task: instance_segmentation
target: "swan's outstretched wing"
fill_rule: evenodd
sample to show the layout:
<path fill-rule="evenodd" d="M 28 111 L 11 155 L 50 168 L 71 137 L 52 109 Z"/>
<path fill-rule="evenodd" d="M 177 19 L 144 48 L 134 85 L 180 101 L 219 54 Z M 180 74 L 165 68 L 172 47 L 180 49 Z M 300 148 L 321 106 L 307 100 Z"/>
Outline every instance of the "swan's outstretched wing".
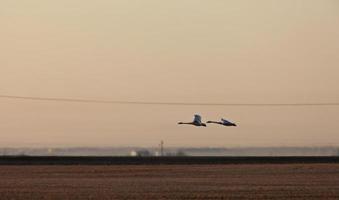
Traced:
<path fill-rule="evenodd" d="M 233 123 L 227 120 L 223 119 L 221 119 L 222 123 L 227 124 L 233 124 Z"/>
<path fill-rule="evenodd" d="M 194 119 L 193 122 L 201 124 L 202 123 L 201 120 L 202 119 L 200 115 L 194 115 Z"/>

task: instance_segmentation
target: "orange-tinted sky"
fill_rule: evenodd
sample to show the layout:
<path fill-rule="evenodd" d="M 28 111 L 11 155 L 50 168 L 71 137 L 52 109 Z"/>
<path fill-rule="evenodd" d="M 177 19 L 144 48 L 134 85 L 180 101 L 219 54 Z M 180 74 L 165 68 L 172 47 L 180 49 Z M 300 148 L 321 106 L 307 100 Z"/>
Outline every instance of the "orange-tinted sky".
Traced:
<path fill-rule="evenodd" d="M 143 1 L 133 0 L 70 0 L 48 1 L 44 0 L 24 1 L 2 0 L 0 10 L 0 94 L 47 97 L 58 97 L 90 99 L 143 101 L 192 102 L 243 103 L 270 103 L 339 102 L 339 3 L 335 0 L 257 0 L 210 1 L 204 0 L 173 0 L 169 1 L 147 0 Z M 227 107 L 116 105 L 83 104 L 56 102 L 42 102 L 0 99 L 0 146 L 154 146 L 162 139 L 170 146 L 284 146 L 339 145 L 339 107 Z M 238 128 L 227 128 L 216 126 L 201 128 L 177 126 L 176 121 L 189 121 L 196 112 L 209 119 L 227 118 L 240 124 Z"/>

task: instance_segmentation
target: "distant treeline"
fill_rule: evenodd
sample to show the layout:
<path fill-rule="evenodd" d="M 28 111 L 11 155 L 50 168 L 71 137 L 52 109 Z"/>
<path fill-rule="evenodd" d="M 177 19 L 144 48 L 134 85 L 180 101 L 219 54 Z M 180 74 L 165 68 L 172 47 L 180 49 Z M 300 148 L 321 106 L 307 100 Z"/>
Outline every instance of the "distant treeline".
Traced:
<path fill-rule="evenodd" d="M 182 155 L 191 156 L 339 156 L 339 147 L 249 147 L 227 148 L 184 148 L 186 147 L 178 148 L 172 148 L 164 148 L 164 155 L 176 155 L 179 151 Z M 141 151 L 148 151 L 152 155 L 159 155 L 160 149 L 153 147 L 148 148 L 134 147 L 115 147 L 97 148 L 75 147 L 73 148 L 0 148 L 0 155 L 9 156 L 80 156 L 130 156 L 132 152 Z"/>

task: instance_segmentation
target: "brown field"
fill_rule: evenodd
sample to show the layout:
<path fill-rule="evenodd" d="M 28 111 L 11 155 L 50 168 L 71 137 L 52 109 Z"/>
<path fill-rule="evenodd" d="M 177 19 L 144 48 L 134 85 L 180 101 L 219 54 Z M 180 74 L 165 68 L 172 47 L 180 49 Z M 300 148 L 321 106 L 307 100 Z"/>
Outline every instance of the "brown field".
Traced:
<path fill-rule="evenodd" d="M 0 166 L 0 199 L 101 199 L 284 199 L 288 198 L 299 199 L 339 199 L 339 164 L 280 164 L 247 165 L 149 165 L 129 166 L 125 165 L 115 166 L 28 166 Z"/>

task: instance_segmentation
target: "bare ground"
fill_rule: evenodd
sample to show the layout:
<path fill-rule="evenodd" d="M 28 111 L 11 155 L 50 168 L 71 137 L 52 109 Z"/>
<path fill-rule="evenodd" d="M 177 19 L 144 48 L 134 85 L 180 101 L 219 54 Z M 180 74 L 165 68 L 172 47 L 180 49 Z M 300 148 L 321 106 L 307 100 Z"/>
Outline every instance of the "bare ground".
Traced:
<path fill-rule="evenodd" d="M 142 165 L 135 166 L 131 165 L 107 166 L 0 166 L 0 199 L 117 199 L 288 199 L 339 199 L 339 164 L 274 164 L 252 165 L 240 164 L 242 165 Z"/>

